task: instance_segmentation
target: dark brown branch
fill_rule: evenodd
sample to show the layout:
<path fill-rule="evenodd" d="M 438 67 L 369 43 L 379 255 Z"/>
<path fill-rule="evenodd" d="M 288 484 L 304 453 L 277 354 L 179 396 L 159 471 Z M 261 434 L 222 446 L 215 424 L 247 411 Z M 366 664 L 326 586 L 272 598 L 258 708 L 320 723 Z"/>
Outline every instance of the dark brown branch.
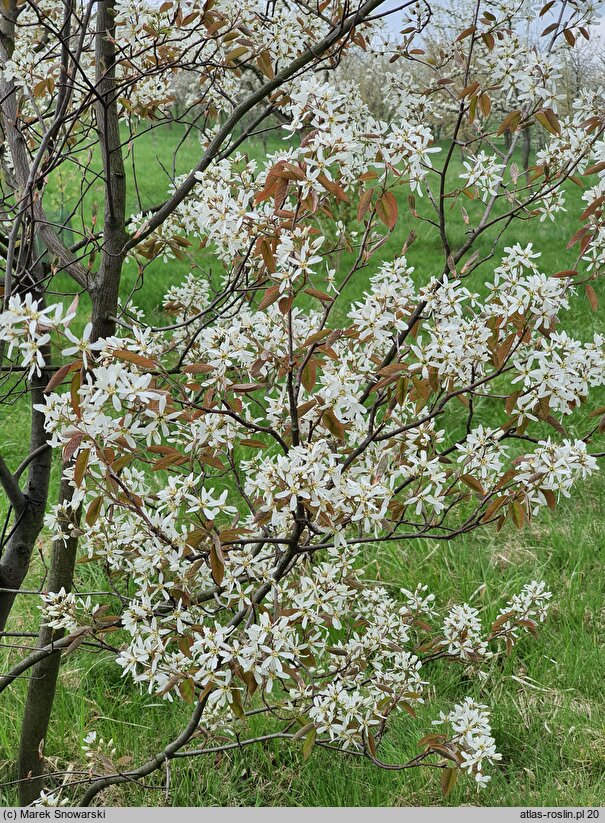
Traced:
<path fill-rule="evenodd" d="M 1 455 L 0 456 L 0 482 L 12 507 L 16 513 L 20 512 L 25 504 L 25 498 L 20 489 L 15 475 L 12 474 Z"/>
<path fill-rule="evenodd" d="M 89 806 L 97 794 L 110 786 L 128 782 L 137 781 L 158 769 L 165 763 L 175 757 L 177 752 L 185 746 L 197 729 L 201 720 L 209 696 L 208 694 L 197 703 L 190 721 L 183 731 L 169 744 L 164 749 L 138 768 L 119 775 L 104 777 L 94 782 L 86 792 L 83 797 L 80 804 L 83 808 Z"/>
<path fill-rule="evenodd" d="M 244 115 L 306 67 L 326 54 L 337 42 L 343 38 L 357 25 L 361 22 L 377 7 L 385 0 L 367 0 L 358 10 L 333 27 L 332 31 L 320 42 L 306 51 L 236 107 L 221 129 L 211 142 L 197 165 L 169 199 L 165 201 L 143 228 L 132 237 L 126 244 L 124 252 L 130 251 L 156 230 L 168 218 L 195 187 L 198 174 L 206 170 L 215 159 L 221 159 L 220 148 Z"/>

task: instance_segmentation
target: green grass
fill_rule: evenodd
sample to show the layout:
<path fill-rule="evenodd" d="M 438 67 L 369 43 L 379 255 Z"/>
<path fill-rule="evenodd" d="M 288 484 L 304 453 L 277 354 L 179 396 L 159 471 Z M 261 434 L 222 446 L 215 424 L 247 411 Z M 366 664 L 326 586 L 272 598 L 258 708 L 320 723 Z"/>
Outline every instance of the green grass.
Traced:
<path fill-rule="evenodd" d="M 536 577 L 547 579 L 555 594 L 555 605 L 537 640 L 524 639 L 502 669 L 495 666 L 485 684 L 465 679 L 461 669 L 443 668 L 428 672 L 439 691 L 414 720 L 403 714 L 390 729 L 381 752 L 385 762 L 403 762 L 418 751 L 414 746 L 438 712 L 469 693 L 493 707 L 493 730 L 504 758 L 487 789 L 477 795 L 469 781 L 461 779 L 446 804 L 600 806 L 605 792 L 605 711 L 602 686 L 605 678 L 605 661 L 601 648 L 604 625 L 605 506 L 601 481 L 591 481 L 580 491 L 581 501 L 564 504 L 555 516 L 548 515 L 530 529 L 495 536 L 486 531 L 451 544 L 422 542 L 399 545 L 376 560 L 376 575 L 392 585 L 412 587 L 420 580 L 427 583 L 440 602 L 469 600 L 481 582 L 486 584 L 484 601 L 476 594 L 473 605 L 487 604 Z M 150 782 L 159 789 L 146 792 L 134 786 L 110 789 L 102 798 L 107 805 L 422 805 L 442 804 L 438 775 L 429 769 L 390 774 L 352 757 L 315 750 L 308 762 L 303 760 L 301 746 L 277 742 L 220 757 L 172 762 L 169 799 L 162 790 L 164 775 L 158 772 Z M 136 691 L 113 664 L 97 656 L 77 653 L 65 662 L 46 753 L 55 769 L 83 763 L 79 750 L 85 733 L 93 728 L 116 741 L 119 755 L 129 754 L 137 764 L 178 734 L 189 714 L 189 706 L 157 706 L 158 700 Z M 25 682 L 14 685 L 0 727 L 0 781 L 14 775 L 12 759 L 25 691 Z M 31 605 L 13 624 L 31 627 L 35 615 Z M 258 721 L 242 727 L 242 735 L 265 732 L 268 728 Z M 92 569 L 87 566 L 83 586 L 99 585 Z M 5 656 L 4 666 L 15 660 L 17 652 Z M 15 800 L 8 791 L 4 802 Z"/>
<path fill-rule="evenodd" d="M 441 605 L 466 600 L 487 610 L 532 579 L 545 579 L 554 594 L 554 605 L 537 641 L 525 638 L 510 658 L 493 667 L 486 682 L 465 678 L 461 667 L 436 667 L 428 672 L 430 698 L 415 720 L 403 714 L 391 727 L 380 753 L 386 762 L 403 762 L 417 753 L 416 742 L 440 711 L 468 694 L 492 707 L 494 735 L 504 758 L 487 789 L 478 795 L 469 781 L 461 779 L 447 801 L 440 799 L 439 774 L 429 769 L 387 773 L 358 758 L 317 750 L 304 762 L 300 744 L 271 743 L 218 757 L 173 761 L 169 791 L 165 793 L 165 772 L 157 772 L 148 781 L 158 789 L 145 790 L 133 785 L 109 789 L 100 802 L 109 805 L 336 805 L 388 806 L 393 805 L 601 805 L 605 796 L 605 658 L 602 641 L 605 630 L 605 480 L 597 476 L 576 489 L 575 496 L 519 532 L 507 526 L 498 536 L 489 528 L 448 544 L 425 540 L 410 541 L 379 550 L 372 567 L 377 578 L 391 585 L 412 588 L 419 582 L 427 583 Z M 136 765 L 177 735 L 189 716 L 189 706 L 158 705 L 159 700 L 139 692 L 105 656 L 77 652 L 64 662 L 46 753 L 54 769 L 82 768 L 81 746 L 84 735 L 93 728 L 106 739 L 113 737 L 120 755 L 129 755 Z M 514 223 L 503 244 L 532 242 L 541 253 L 543 270 L 552 272 L 570 267 L 574 256 L 564 248 L 576 228 L 580 191 L 569 185 L 568 213 L 555 223 Z M 384 260 L 398 254 L 412 224 L 419 236 L 407 255 L 421 282 L 441 272 L 444 260 L 434 230 L 411 219 L 402 195 L 398 228 L 380 252 Z M 3 696 L 0 724 L 0 782 L 15 778 L 14 758 L 26 685 L 22 680 Z M 177 130 L 141 140 L 137 159 L 144 166 L 144 203 L 160 201 L 167 191 L 156 157 L 167 158 L 179 137 Z M 163 290 L 190 270 L 186 262 L 152 263 L 136 300 L 152 318 L 158 318 Z M 11 466 L 24 456 L 28 414 L 22 402 L 0 412 L 0 439 Z M 603 312 L 591 313 L 586 297 L 579 295 L 564 325 L 584 339 L 603 326 Z M 33 630 L 38 625 L 35 598 L 23 598 L 12 620 L 12 630 Z M 91 565 L 83 565 L 79 583 L 83 590 L 102 586 L 102 575 Z M 347 287 L 346 299 L 359 298 L 373 269 L 369 267 Z M 462 241 L 465 225 L 454 210 L 450 230 L 453 243 Z M 194 140 L 184 146 L 181 171 L 193 162 L 199 149 Z M 256 719 L 242 726 L 242 735 L 273 730 Z M 123 289 L 127 295 L 136 283 L 136 269 L 126 266 Z M 5 651 L 0 657 L 2 671 L 14 663 L 21 652 Z M 36 558 L 29 581 L 36 586 L 41 574 L 41 560 Z M 15 791 L 8 787 L 0 798 L 6 805 L 15 802 Z M 487 235 L 478 246 L 485 254 L 493 240 Z M 42 535 L 39 552 L 46 557 L 49 550 Z M 262 147 L 254 144 L 249 150 L 262 158 Z M 138 210 L 130 185 L 130 208 Z M 480 290 L 481 271 L 472 284 Z M 85 323 L 86 306 L 83 302 L 80 320 Z M 460 171 L 456 158 L 452 180 Z M 417 206 L 426 214 L 426 199 Z M 484 595 L 475 593 L 484 582 Z M 471 213 L 475 204 L 464 203 Z"/>

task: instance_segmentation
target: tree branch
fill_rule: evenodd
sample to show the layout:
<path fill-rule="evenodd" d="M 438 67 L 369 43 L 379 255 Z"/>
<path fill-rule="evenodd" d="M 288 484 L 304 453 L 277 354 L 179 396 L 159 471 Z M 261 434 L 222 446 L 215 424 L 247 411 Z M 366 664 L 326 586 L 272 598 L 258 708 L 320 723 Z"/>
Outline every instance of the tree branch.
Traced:
<path fill-rule="evenodd" d="M 209 692 L 198 703 L 188 724 L 178 737 L 152 758 L 138 768 L 120 775 L 115 775 L 101 778 L 93 783 L 83 796 L 80 804 L 83 808 L 89 806 L 98 793 L 112 785 L 136 781 L 150 774 L 159 768 L 166 762 L 174 758 L 176 754 L 190 739 L 196 730 L 201 720 L 209 696 Z"/>
<path fill-rule="evenodd" d="M 127 241 L 124 250 L 125 254 L 143 241 L 169 217 L 195 186 L 198 174 L 206 170 L 214 159 L 221 159 L 220 148 L 226 139 L 232 135 L 234 128 L 244 115 L 304 68 L 323 55 L 336 43 L 367 17 L 375 8 L 382 4 L 385 0 L 367 0 L 360 8 L 336 25 L 328 35 L 315 46 L 308 49 L 274 77 L 236 107 L 221 129 L 209 145 L 200 161 L 173 195 L 162 204 L 145 226 Z"/>
<path fill-rule="evenodd" d="M 9 469 L 1 455 L 0 456 L 0 482 L 12 507 L 17 513 L 21 511 L 26 501 L 25 497 L 21 491 L 15 477 Z"/>
<path fill-rule="evenodd" d="M 21 675 L 40 661 L 50 655 L 55 653 L 68 646 L 73 642 L 73 637 L 67 636 L 36 650 L 30 655 L 22 660 L 8 672 L 0 677 L 0 693 L 2 692 Z"/>

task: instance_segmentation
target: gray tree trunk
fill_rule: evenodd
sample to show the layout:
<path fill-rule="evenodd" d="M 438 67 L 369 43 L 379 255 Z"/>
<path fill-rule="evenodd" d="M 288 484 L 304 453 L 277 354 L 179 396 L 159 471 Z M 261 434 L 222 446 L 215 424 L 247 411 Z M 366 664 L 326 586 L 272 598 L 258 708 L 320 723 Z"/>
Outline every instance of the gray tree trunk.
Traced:
<path fill-rule="evenodd" d="M 30 383 L 32 414 L 29 453 L 36 455 L 29 464 L 25 489 L 22 493 L 22 505 L 13 509 L 13 523 L 9 538 L 0 557 L 0 615 L 0 633 L 5 630 L 7 621 L 17 595 L 15 591 L 20 588 L 27 573 L 36 541 L 42 529 L 48 494 L 52 454 L 50 448 L 44 448 L 47 442 L 43 415 L 32 407 L 36 404 L 43 403 L 45 389 L 51 374 L 43 371 L 41 377 L 34 377 Z"/>
<path fill-rule="evenodd" d="M 97 132 L 104 166 L 105 193 L 103 244 L 99 268 L 90 289 L 92 308 L 93 340 L 114 334 L 126 236 L 126 181 L 120 135 L 117 102 L 115 92 L 115 51 L 113 41 L 115 25 L 114 0 L 105 0 L 97 4 L 96 47 L 97 90 L 99 101 L 96 105 Z M 32 778 L 19 783 L 19 800 L 23 806 L 38 798 L 44 783 L 44 747 L 55 695 L 61 655 L 53 654 L 41 661 L 33 670 L 33 677 L 29 685 L 21 733 L 19 757 L 19 779 Z M 54 542 L 48 588 L 54 592 L 64 586 L 67 592 L 72 588 L 78 538 L 73 538 L 66 547 L 62 541 Z M 72 488 L 64 482 L 61 487 L 60 504 L 71 501 Z M 53 636 L 46 627 L 42 627 L 39 636 L 39 646 L 47 644 Z"/>

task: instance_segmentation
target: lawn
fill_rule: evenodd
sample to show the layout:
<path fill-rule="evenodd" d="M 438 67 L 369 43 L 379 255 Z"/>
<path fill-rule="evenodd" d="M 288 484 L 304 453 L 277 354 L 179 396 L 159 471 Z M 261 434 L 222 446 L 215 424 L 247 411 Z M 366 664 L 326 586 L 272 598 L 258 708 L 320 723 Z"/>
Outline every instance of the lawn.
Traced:
<path fill-rule="evenodd" d="M 109 789 L 101 801 L 108 805 L 329 805 L 560 805 L 601 806 L 605 797 L 605 653 L 605 479 L 597 476 L 576 489 L 576 495 L 518 532 L 508 525 L 498 536 L 490 528 L 450 543 L 420 540 L 378 549 L 373 561 L 374 577 L 396 587 L 414 588 L 418 582 L 427 583 L 440 604 L 465 601 L 492 612 L 491 607 L 532 579 L 544 579 L 554 594 L 554 606 L 538 640 L 524 639 L 511 659 L 494 662 L 485 682 L 465 677 L 461 668 L 434 669 L 429 678 L 440 687 L 415 720 L 404 714 L 392 725 L 381 751 L 385 762 L 401 762 L 416 754 L 416 742 L 440 711 L 469 694 L 492 707 L 494 734 L 503 759 L 487 789 L 477 795 L 470 780 L 460 780 L 446 802 L 441 799 L 439 776 L 429 769 L 387 773 L 352 755 L 339 755 L 315 749 L 305 762 L 300 744 L 269 743 L 209 759 L 172 761 L 168 790 L 165 773 L 157 772 L 150 781 L 157 789 L 144 790 L 134 785 Z M 93 727 L 101 737 L 114 739 L 119 755 L 130 755 L 135 765 L 162 747 L 187 723 L 189 706 L 170 706 L 137 691 L 106 656 L 77 652 L 65 661 L 45 752 L 54 768 L 83 768 L 82 740 Z M 516 222 L 500 245 L 533 242 L 548 273 L 572 266 L 575 253 L 566 251 L 567 240 L 576 231 L 581 191 L 569 184 L 567 211 L 556 223 Z M 421 282 L 442 271 L 443 259 L 434 230 L 409 216 L 405 195 L 401 196 L 398 227 L 382 250 L 384 259 L 398 255 L 412 225 L 419 235 L 407 254 Z M 161 168 L 181 137 L 176 129 L 150 134 L 138 142 L 136 160 L 145 171 L 138 188 L 144 205 L 162 200 L 169 179 Z M 151 264 L 134 300 L 154 322 L 161 320 L 161 297 L 166 288 L 189 272 L 186 261 Z M 14 759 L 26 681 L 13 685 L 0 722 L 0 783 L 15 778 Z M 0 437 L 6 458 L 15 466 L 23 456 L 28 414 L 25 402 L 0 409 Z M 604 309 L 592 313 L 586 296 L 579 294 L 564 326 L 584 340 L 603 327 Z M 11 630 L 35 631 L 38 620 L 36 597 L 23 597 L 12 619 Z M 79 586 L 87 591 L 103 585 L 101 573 L 89 564 L 80 567 Z M 44 534 L 27 583 L 38 586 L 48 547 Z M 177 172 L 191 166 L 200 149 L 193 139 L 182 145 Z M 359 298 L 372 271 L 370 266 L 347 288 L 347 299 Z M 136 267 L 130 262 L 125 269 L 122 294 L 129 295 L 138 285 Z M 463 240 L 464 222 L 452 212 L 450 238 L 455 244 Z M 8 668 L 20 652 L 0 653 L 0 669 Z M 489 263 L 477 273 L 473 286 L 479 290 L 490 269 Z M 7 787 L 0 799 L 6 806 L 17 801 L 13 788 Z M 263 146 L 255 143 L 245 149 L 262 162 Z M 139 211 L 131 177 L 129 209 Z M 486 234 L 478 248 L 485 254 L 494 239 Z M 82 300 L 79 321 L 85 323 L 87 306 Z M 69 200 L 71 179 L 60 183 Z M 88 208 L 96 196 L 91 190 L 84 201 Z M 452 172 L 453 181 L 461 168 L 458 158 Z M 57 181 L 57 206 L 60 210 L 61 187 Z M 252 717 L 249 731 L 262 728 Z M 471 216 L 476 205 L 465 204 Z M 418 208 L 426 214 L 426 199 Z"/>

